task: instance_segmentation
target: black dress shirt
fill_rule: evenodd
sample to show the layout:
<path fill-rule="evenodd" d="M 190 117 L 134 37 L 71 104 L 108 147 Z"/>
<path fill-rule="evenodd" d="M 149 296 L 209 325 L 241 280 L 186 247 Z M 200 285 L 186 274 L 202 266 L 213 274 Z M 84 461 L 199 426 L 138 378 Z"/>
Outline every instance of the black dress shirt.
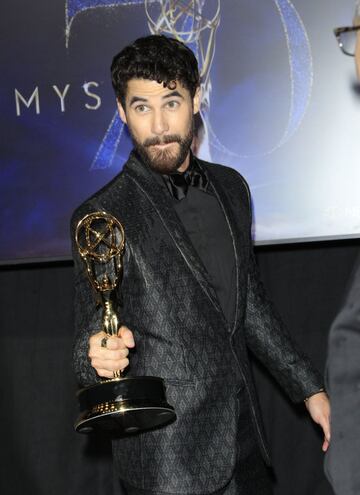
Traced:
<path fill-rule="evenodd" d="M 235 260 L 232 239 L 225 217 L 216 197 L 210 191 L 210 186 L 207 192 L 200 190 L 195 187 L 189 186 L 186 197 L 180 200 L 175 199 L 169 191 L 161 175 L 154 172 L 157 181 L 162 184 L 165 194 L 169 195 L 170 200 L 193 245 L 208 273 L 210 279 L 218 297 L 220 305 L 226 318 L 230 324 L 233 320 L 235 308 L 236 286 Z M 196 166 L 196 159 L 192 158 L 195 162 L 191 166 Z"/>

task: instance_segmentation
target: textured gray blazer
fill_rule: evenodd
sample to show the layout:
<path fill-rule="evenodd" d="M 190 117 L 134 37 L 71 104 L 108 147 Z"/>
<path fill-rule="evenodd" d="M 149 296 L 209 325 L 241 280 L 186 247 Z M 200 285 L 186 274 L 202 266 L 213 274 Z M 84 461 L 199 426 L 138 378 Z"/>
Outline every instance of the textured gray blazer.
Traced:
<path fill-rule="evenodd" d="M 328 345 L 327 376 L 327 388 L 330 396 L 331 408 L 331 424 L 332 436 L 330 446 L 325 459 L 325 472 L 334 489 L 336 495 L 360 495 L 360 258 L 352 280 L 351 286 L 341 310 L 334 321 L 330 331 Z"/>
<path fill-rule="evenodd" d="M 254 430 L 266 463 L 269 459 L 248 358 L 249 348 L 280 383 L 293 401 L 301 401 L 322 387 L 321 377 L 313 369 L 306 357 L 296 350 L 273 307 L 267 298 L 258 276 L 252 251 L 250 201 L 249 190 L 243 178 L 232 169 L 198 160 L 199 166 L 207 172 L 212 189 L 222 208 L 232 236 L 237 273 L 236 308 L 233 321 L 227 323 L 203 265 L 167 196 L 152 174 L 132 153 L 122 172 L 100 191 L 78 208 L 73 217 L 72 231 L 80 218 L 91 211 L 105 210 L 119 219 L 125 228 L 126 242 L 123 279 L 119 292 L 121 319 L 134 333 L 137 348 L 130 358 L 129 375 L 150 375 L 164 377 L 169 402 L 176 410 L 177 420 L 164 428 L 113 442 L 114 463 L 120 477 L 135 487 L 160 492 L 183 494 L 199 494 L 210 493 L 226 485 L 231 478 L 235 467 L 237 450 L 236 440 L 237 420 L 240 408 L 238 393 L 241 389 L 249 398 Z M 81 385 L 89 385 L 99 380 L 87 357 L 89 334 L 100 331 L 100 316 L 95 309 L 93 297 L 81 260 L 74 248 L 76 291 L 75 301 L 77 336 L 74 349 L 75 368 Z"/>

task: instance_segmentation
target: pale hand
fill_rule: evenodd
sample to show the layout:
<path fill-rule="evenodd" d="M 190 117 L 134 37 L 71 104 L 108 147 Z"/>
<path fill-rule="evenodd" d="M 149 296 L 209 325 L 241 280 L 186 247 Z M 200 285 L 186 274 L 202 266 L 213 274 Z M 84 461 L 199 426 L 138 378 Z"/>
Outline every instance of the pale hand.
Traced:
<path fill-rule="evenodd" d="M 329 446 L 330 440 L 330 405 L 328 397 L 325 392 L 320 392 L 313 395 L 306 400 L 305 404 L 310 415 L 314 422 L 320 425 L 324 433 L 324 441 L 322 447 L 322 451 L 326 452 Z"/>
<path fill-rule="evenodd" d="M 129 349 L 134 347 L 135 345 L 133 334 L 126 326 L 120 326 L 117 336 L 111 336 L 107 338 L 106 347 L 102 347 L 101 344 L 102 340 L 108 336 L 103 330 L 91 336 L 89 340 L 89 350 L 88 354 L 92 366 L 100 377 L 107 378 L 113 378 L 115 371 L 123 370 L 129 365 L 128 353 L 129 355 Z"/>

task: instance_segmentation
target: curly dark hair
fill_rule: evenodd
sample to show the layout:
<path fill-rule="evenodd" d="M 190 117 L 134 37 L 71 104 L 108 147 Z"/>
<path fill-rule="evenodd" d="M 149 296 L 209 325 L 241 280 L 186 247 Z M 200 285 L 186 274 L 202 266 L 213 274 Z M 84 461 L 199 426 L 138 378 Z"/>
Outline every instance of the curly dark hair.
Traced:
<path fill-rule="evenodd" d="M 175 88 L 174 81 L 178 81 L 189 91 L 192 99 L 200 83 L 200 79 L 197 60 L 194 54 L 186 45 L 179 41 L 162 35 L 151 35 L 145 37 L 139 38 L 130 45 L 127 46 L 114 57 L 111 66 L 111 72 L 112 84 L 117 98 L 124 107 L 127 87 L 127 82 L 134 78 L 151 80 L 156 81 L 171 89 Z"/>

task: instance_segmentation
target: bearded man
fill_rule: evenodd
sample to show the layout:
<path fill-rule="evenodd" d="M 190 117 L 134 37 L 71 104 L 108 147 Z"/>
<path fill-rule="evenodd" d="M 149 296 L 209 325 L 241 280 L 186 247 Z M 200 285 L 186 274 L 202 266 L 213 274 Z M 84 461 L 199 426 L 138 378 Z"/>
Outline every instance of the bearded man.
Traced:
<path fill-rule="evenodd" d="M 115 56 L 111 69 L 119 114 L 131 133 L 134 149 L 120 174 L 76 210 L 73 219 L 73 230 L 83 215 L 100 210 L 110 213 L 124 225 L 126 240 L 123 277 L 118 293 L 122 323 L 117 336 L 108 337 L 105 349 L 101 344 L 106 335 L 100 327 L 100 317 L 93 304 L 91 290 L 79 256 L 75 248 L 77 337 L 74 354 L 75 366 L 81 385 L 90 385 L 104 378 L 112 378 L 115 371 L 127 368 L 127 376 L 159 376 L 165 380 L 168 402 L 175 407 L 177 420 L 164 427 L 113 441 L 113 461 L 123 491 L 128 494 L 227 494 L 266 495 L 271 493 L 271 483 L 267 466 L 270 462 L 248 357 L 249 349 L 263 363 L 295 402 L 304 401 L 313 419 L 322 426 L 325 434 L 323 449 L 327 448 L 329 437 L 329 406 L 321 378 L 304 355 L 296 348 L 264 291 L 257 272 L 251 242 L 251 204 L 248 186 L 242 176 L 231 168 L 205 162 L 193 156 L 190 148 L 193 138 L 193 122 L 200 105 L 199 76 L 197 61 L 192 51 L 179 41 L 157 35 L 138 39 Z"/>

